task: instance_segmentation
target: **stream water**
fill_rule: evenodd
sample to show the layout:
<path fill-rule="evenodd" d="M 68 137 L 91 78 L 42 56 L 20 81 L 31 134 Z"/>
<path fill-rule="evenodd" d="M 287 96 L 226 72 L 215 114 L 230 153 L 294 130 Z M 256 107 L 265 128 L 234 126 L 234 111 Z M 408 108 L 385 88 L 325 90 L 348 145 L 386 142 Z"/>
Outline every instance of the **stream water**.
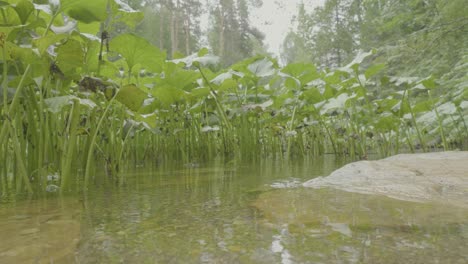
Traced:
<path fill-rule="evenodd" d="M 326 175 L 347 162 L 330 156 L 300 162 L 260 161 L 255 164 L 223 163 L 177 165 L 165 164 L 149 169 L 145 166 L 126 173 L 126 184 L 122 187 L 99 183 L 85 194 L 61 197 L 53 192 L 40 199 L 15 199 L 5 194 L 0 201 L 0 263 L 468 263 L 468 210 L 440 205 L 406 202 L 378 196 L 362 195 L 327 189 L 316 190 L 300 187 L 300 183 L 317 176 Z"/>

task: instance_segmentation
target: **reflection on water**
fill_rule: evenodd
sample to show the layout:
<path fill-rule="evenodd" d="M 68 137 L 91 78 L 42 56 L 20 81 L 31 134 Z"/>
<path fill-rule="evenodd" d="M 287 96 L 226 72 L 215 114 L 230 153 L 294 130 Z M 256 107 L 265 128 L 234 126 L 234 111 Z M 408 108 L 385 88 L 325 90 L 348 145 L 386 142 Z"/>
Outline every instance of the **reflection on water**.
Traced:
<path fill-rule="evenodd" d="M 140 169 L 126 175 L 126 184 L 122 187 L 98 186 L 86 194 L 75 197 L 0 203 L 0 263 L 229 263 L 393 263 L 415 258 L 415 263 L 448 257 L 456 263 L 466 263 L 468 257 L 461 245 L 468 240 L 467 212 L 455 208 L 429 209 L 418 204 L 377 197 L 322 190 L 308 190 L 298 187 L 298 183 L 319 175 L 325 175 L 344 164 L 331 156 L 306 162 L 287 162 L 262 161 L 255 165 L 235 164 L 202 164 L 198 166 L 166 165 L 151 169 Z M 4 233 L 12 238 L 12 243 L 3 242 Z"/>
<path fill-rule="evenodd" d="M 308 163 L 288 163 L 264 161 L 256 165 L 230 164 L 226 166 L 222 164 L 158 168 L 150 172 L 146 170 L 129 179 L 125 188 L 111 191 L 97 190 L 91 192 L 85 203 L 88 217 L 86 227 L 82 227 L 85 239 L 81 241 L 78 255 L 83 262 L 91 260 L 136 263 L 156 260 L 161 263 L 255 263 L 276 262 L 278 258 L 271 250 L 271 241 L 275 232 L 258 224 L 259 213 L 251 204 L 261 192 L 271 188 L 270 184 L 287 179 L 297 178 L 308 179 L 310 175 L 328 173 L 336 167 L 334 159 L 312 161 Z"/>
<path fill-rule="evenodd" d="M 293 256 L 293 263 L 451 263 L 468 263 L 468 253 L 465 249 L 468 242 L 468 210 L 444 205 L 416 203 L 396 200 L 382 196 L 372 196 L 328 189 L 295 188 L 297 189 L 281 189 L 262 193 L 254 204 L 263 214 L 260 225 L 268 226 L 280 234 L 282 246 Z"/>

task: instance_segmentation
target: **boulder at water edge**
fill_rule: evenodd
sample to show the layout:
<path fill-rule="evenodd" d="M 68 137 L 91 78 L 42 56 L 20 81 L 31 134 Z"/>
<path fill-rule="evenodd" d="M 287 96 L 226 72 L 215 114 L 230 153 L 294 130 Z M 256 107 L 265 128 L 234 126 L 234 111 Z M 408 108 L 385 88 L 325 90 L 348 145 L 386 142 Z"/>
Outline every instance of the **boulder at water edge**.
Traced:
<path fill-rule="evenodd" d="M 392 198 L 409 201 L 430 202 L 439 202 L 468 208 L 468 151 L 453 151 L 449 152 L 425 153 L 419 154 L 402 154 L 375 161 L 362 161 L 351 163 L 335 171 L 327 177 L 317 177 L 302 184 L 306 187 L 319 188 L 328 187 L 355 193 L 384 195 Z"/>

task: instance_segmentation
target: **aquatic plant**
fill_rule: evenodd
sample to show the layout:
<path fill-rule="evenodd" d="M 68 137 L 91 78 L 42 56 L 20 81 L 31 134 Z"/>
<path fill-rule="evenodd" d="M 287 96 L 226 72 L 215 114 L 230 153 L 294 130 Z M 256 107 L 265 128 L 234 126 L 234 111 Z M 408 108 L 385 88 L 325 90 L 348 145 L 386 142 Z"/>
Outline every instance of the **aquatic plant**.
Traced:
<path fill-rule="evenodd" d="M 123 184 L 122 170 L 136 163 L 166 159 L 180 160 L 182 164 L 206 160 L 221 155 L 229 159 L 254 159 L 266 156 L 283 159 L 322 155 L 328 153 L 365 159 L 371 151 L 384 156 L 403 151 L 427 151 L 431 148 L 456 149 L 468 136 L 468 88 L 463 83 L 454 85 L 434 78 L 416 78 L 385 76 L 385 64 L 368 65 L 366 61 L 374 55 L 374 51 L 360 53 L 350 64 L 337 70 L 319 69 L 312 64 L 295 63 L 280 67 L 275 59 L 264 57 L 253 57 L 237 63 L 227 69 L 219 69 L 218 59 L 205 49 L 185 58 L 167 61 L 165 53 L 137 35 L 112 31 L 116 24 L 122 23 L 132 28 L 142 17 L 141 13 L 122 8 L 118 2 L 103 0 L 63 1 L 59 4 L 36 4 L 24 0 L 0 3 L 1 86 L 0 169 L 2 192 L 13 186 L 18 191 L 46 190 L 49 175 L 58 173 L 61 192 L 89 186 L 95 179 L 95 169 L 104 169 L 111 180 Z"/>

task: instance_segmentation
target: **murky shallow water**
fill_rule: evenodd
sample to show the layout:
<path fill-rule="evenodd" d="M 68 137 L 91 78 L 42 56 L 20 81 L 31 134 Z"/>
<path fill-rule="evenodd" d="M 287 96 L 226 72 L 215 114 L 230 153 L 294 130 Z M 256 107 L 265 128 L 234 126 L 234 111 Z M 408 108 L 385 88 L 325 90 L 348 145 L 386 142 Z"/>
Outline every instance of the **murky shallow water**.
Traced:
<path fill-rule="evenodd" d="M 256 165 L 230 164 L 202 164 L 198 167 L 168 166 L 151 169 L 140 169 L 127 176 L 127 185 L 119 188 L 101 184 L 87 194 L 74 197 L 59 197 L 50 194 L 46 199 L 13 201 L 2 198 L 0 205 L 0 263 L 293 263 L 468 263 L 468 210 L 432 204 L 420 204 L 395 200 L 383 197 L 360 195 L 332 190 L 315 190 L 298 187 L 299 183 L 316 176 L 328 174 L 345 163 L 330 157 L 306 162 L 260 162 Z"/>

